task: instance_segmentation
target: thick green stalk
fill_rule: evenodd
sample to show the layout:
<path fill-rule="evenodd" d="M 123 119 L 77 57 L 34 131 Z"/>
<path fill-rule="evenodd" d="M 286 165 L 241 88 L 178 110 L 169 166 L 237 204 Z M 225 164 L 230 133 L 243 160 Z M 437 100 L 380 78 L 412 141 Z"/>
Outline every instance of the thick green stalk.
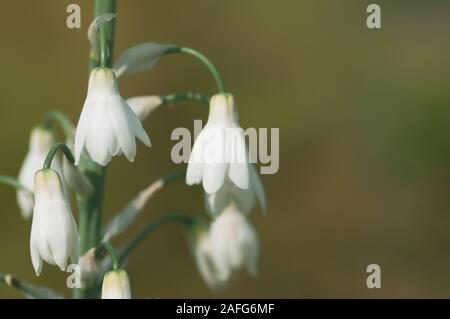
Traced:
<path fill-rule="evenodd" d="M 87 159 L 82 159 L 79 166 L 80 170 L 88 177 L 95 189 L 94 193 L 88 197 L 78 197 L 79 215 L 79 221 L 78 225 L 80 234 L 79 252 L 80 256 L 87 252 L 90 248 L 96 246 L 98 242 L 100 230 L 103 199 L 106 169 L 92 161 Z M 105 67 L 112 67 L 112 58 L 114 38 L 114 26 L 115 20 L 104 24 L 108 53 Z M 116 0 L 95 0 L 95 9 L 94 18 L 102 14 L 116 12 Z M 75 296 L 79 298 L 91 298 L 96 297 L 97 293 L 94 289 L 75 289 Z M 99 66 L 100 62 L 98 58 L 91 54 L 89 66 L 91 70 Z"/>

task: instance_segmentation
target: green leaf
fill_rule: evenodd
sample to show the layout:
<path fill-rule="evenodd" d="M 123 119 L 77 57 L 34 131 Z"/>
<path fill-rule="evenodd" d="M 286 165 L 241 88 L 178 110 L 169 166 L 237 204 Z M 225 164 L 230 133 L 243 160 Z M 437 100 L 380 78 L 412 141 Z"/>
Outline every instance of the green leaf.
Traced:
<path fill-rule="evenodd" d="M 15 289 L 22 293 L 26 297 L 30 299 L 64 299 L 64 296 L 60 294 L 55 292 L 47 287 L 37 286 L 23 282 L 9 274 L 0 273 L 0 282 L 4 283 L 10 287 Z"/>

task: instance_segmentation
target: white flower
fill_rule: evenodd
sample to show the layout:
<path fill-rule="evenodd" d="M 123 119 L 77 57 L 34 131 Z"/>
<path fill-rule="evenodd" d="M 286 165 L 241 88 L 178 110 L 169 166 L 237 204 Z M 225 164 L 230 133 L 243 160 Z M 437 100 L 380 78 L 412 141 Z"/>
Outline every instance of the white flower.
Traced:
<path fill-rule="evenodd" d="M 43 260 L 52 265 L 56 265 L 62 270 L 66 270 L 67 260 L 69 257 L 73 263 L 77 263 L 78 233 L 77 226 L 73 217 L 70 205 L 65 194 L 61 180 L 57 172 L 51 169 L 42 169 L 37 172 L 35 176 L 35 201 L 30 240 L 30 250 L 33 266 L 37 275 L 41 274 Z"/>
<path fill-rule="evenodd" d="M 30 196 L 30 192 L 32 193 L 34 189 L 34 178 L 37 171 L 42 168 L 47 154 L 54 143 L 54 136 L 50 130 L 42 127 L 37 127 L 32 130 L 29 143 L 29 150 L 21 167 L 18 178 L 19 181 L 28 191 L 21 190 L 17 191 L 17 200 L 23 217 L 28 219 L 32 214 L 34 203 L 33 196 Z M 61 172 L 61 166 L 59 158 L 55 157 L 52 162 L 52 168 L 60 172 Z"/>
<path fill-rule="evenodd" d="M 126 102 L 131 108 L 141 122 L 145 120 L 151 112 L 161 105 L 162 101 L 161 97 L 155 95 L 150 96 L 143 96 L 133 97 L 126 100 Z"/>
<path fill-rule="evenodd" d="M 226 178 L 221 188 L 217 192 L 209 194 L 205 192 L 205 206 L 207 210 L 213 217 L 217 217 L 231 203 L 235 203 L 241 212 L 248 214 L 254 207 L 256 202 L 255 197 L 259 202 L 262 212 L 265 213 L 266 209 L 266 200 L 263 186 L 259 176 L 256 171 L 253 165 L 249 164 L 250 168 L 249 184 L 249 188 L 245 190 L 239 188 L 233 184 L 229 178 Z"/>
<path fill-rule="evenodd" d="M 126 272 L 123 270 L 117 269 L 119 270 L 113 270 L 106 273 L 103 280 L 102 288 L 102 292 L 101 299 L 131 299 L 131 292 L 129 278 Z"/>
<path fill-rule="evenodd" d="M 243 130 L 239 126 L 235 109 L 233 97 L 231 94 L 217 94 L 211 98 L 208 122 L 195 141 L 189 161 L 186 178 L 186 183 L 189 185 L 197 184 L 202 182 L 205 192 L 209 194 L 216 192 L 220 189 L 225 181 L 227 176 L 233 184 L 242 189 L 247 189 L 249 186 L 249 168 Z"/>
<path fill-rule="evenodd" d="M 244 215 L 233 205 L 229 205 L 225 210 L 211 225 L 208 231 L 199 232 L 197 236 L 197 240 L 194 247 L 194 256 L 201 275 L 206 282 L 210 287 L 215 289 L 223 287 L 232 278 L 233 274 L 243 269 L 247 270 L 249 274 L 255 276 L 257 273 L 257 264 L 259 253 L 259 245 L 257 235 Z"/>
<path fill-rule="evenodd" d="M 75 142 L 75 161 L 77 165 L 80 160 L 81 154 L 104 166 L 109 163 L 111 157 L 122 153 L 126 156 L 128 160 L 133 161 L 136 154 L 136 146 L 135 137 L 142 141 L 145 145 L 150 146 L 150 140 L 142 125 L 137 117 L 130 107 L 123 99 L 120 95 L 115 74 L 112 69 L 104 68 L 96 68 L 91 72 L 89 82 L 88 93 L 81 113 L 76 131 Z"/>

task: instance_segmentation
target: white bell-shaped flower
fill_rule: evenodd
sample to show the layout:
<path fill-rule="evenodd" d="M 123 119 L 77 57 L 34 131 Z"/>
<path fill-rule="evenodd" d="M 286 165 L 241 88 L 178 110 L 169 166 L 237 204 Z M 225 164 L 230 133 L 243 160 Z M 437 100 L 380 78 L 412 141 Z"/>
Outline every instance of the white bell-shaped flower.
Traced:
<path fill-rule="evenodd" d="M 133 161 L 136 154 L 136 146 L 135 137 L 142 141 L 145 145 L 150 146 L 150 140 L 141 123 L 131 108 L 120 95 L 116 77 L 114 71 L 108 68 L 95 68 L 90 75 L 89 84 L 87 96 L 81 113 L 76 131 L 75 142 L 75 161 L 78 165 L 82 154 L 86 157 L 91 159 L 99 164 L 104 166 L 109 163 L 112 157 L 122 153 L 126 156 L 128 160 Z"/>
<path fill-rule="evenodd" d="M 206 193 L 210 194 L 218 191 L 224 183 L 227 177 L 233 184 L 242 189 L 248 189 L 249 185 L 249 169 L 243 129 L 239 127 L 233 97 L 231 94 L 217 94 L 211 98 L 208 122 L 200 133 L 195 142 L 190 156 L 187 170 L 186 181 L 188 185 L 203 183 L 203 187 Z"/>
<path fill-rule="evenodd" d="M 52 265 L 56 265 L 62 270 L 66 269 L 68 257 L 73 263 L 77 263 L 78 233 L 77 226 L 72 213 L 71 208 L 64 191 L 62 182 L 57 172 L 52 169 L 42 169 L 37 172 L 35 176 L 35 201 L 30 240 L 30 250 L 33 266 L 37 275 L 41 275 L 43 260 Z"/>
<path fill-rule="evenodd" d="M 30 192 L 34 191 L 34 181 L 35 173 L 42 168 L 47 154 L 55 142 L 53 133 L 48 129 L 41 127 L 35 127 L 31 133 L 29 144 L 29 150 L 21 167 L 18 178 L 19 182 L 29 191 L 19 190 L 17 192 L 17 200 L 23 217 L 29 219 L 32 214 L 34 203 L 33 196 L 30 196 Z M 59 158 L 55 157 L 52 163 L 52 168 L 60 172 L 62 171 Z"/>
<path fill-rule="evenodd" d="M 222 287 L 227 284 L 235 273 L 243 269 L 247 270 L 249 274 L 253 276 L 257 274 L 257 263 L 259 255 L 259 243 L 256 233 L 244 215 L 239 211 L 235 205 L 230 204 L 225 210 L 211 225 L 208 231 L 198 233 L 194 251 L 194 255 L 197 266 L 202 277 L 211 288 L 217 289 Z"/>
<path fill-rule="evenodd" d="M 108 272 L 104 275 L 102 287 L 102 292 L 101 299 L 131 299 L 131 294 L 130 283 L 128 275 L 125 271 L 120 269 L 115 269 L 117 270 L 112 270 Z"/>
<path fill-rule="evenodd" d="M 250 168 L 250 181 L 249 188 L 244 190 L 234 185 L 228 177 L 226 178 L 224 183 L 220 189 L 217 192 L 209 194 L 205 192 L 204 197 L 206 210 L 214 217 L 219 216 L 231 202 L 234 202 L 242 213 L 247 214 L 255 207 L 256 201 L 255 199 L 257 199 L 263 213 L 266 213 L 266 201 L 264 189 L 260 178 L 253 165 L 249 164 Z"/>

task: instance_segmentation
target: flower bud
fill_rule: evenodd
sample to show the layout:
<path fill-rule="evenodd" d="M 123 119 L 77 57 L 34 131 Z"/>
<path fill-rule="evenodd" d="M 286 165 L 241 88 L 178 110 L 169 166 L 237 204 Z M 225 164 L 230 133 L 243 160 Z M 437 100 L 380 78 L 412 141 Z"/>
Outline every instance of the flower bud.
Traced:
<path fill-rule="evenodd" d="M 161 97 L 155 95 L 150 96 L 145 96 L 133 97 L 126 100 L 129 105 L 140 121 L 143 122 L 148 116 L 151 112 L 161 105 L 162 101 Z"/>
<path fill-rule="evenodd" d="M 84 255 L 79 258 L 79 263 L 81 279 L 81 287 L 84 288 L 92 286 L 95 281 L 98 270 L 98 265 L 95 254 L 95 248 L 91 248 L 91 249 L 87 251 Z"/>
<path fill-rule="evenodd" d="M 128 274 L 124 270 L 120 269 L 116 269 L 106 273 L 103 279 L 102 292 L 101 299 L 131 299 L 131 295 L 130 284 Z"/>

